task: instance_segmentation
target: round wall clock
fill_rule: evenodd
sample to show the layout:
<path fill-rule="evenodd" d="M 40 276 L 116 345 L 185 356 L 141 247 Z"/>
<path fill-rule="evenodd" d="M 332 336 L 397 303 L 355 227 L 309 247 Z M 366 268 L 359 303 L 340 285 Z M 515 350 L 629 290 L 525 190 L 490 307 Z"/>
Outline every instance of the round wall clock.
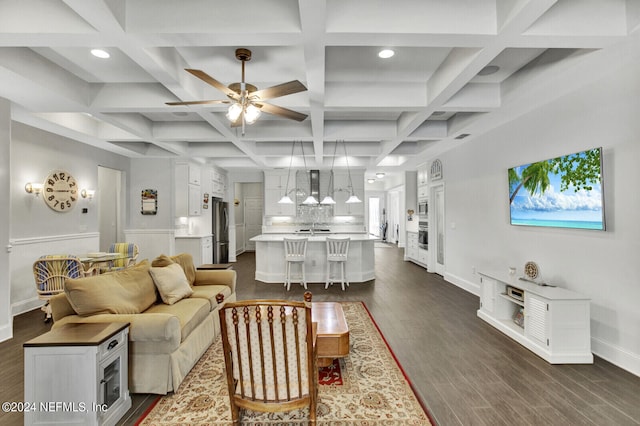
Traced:
<path fill-rule="evenodd" d="M 62 170 L 54 170 L 49 175 L 44 182 L 43 193 L 46 204 L 52 209 L 58 212 L 63 212 L 70 211 L 75 205 L 78 199 L 78 189 L 76 180 L 69 172 Z"/>

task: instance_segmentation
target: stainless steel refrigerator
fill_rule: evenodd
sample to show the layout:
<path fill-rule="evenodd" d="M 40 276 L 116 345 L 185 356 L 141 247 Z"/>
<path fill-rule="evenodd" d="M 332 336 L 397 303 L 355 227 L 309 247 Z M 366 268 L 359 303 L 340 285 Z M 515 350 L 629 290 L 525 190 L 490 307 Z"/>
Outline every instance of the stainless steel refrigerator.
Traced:
<path fill-rule="evenodd" d="M 229 216 L 228 203 L 220 200 L 221 199 L 214 199 L 212 203 L 212 229 L 214 245 L 213 263 L 228 263 L 229 259 L 228 255 L 229 237 Z"/>

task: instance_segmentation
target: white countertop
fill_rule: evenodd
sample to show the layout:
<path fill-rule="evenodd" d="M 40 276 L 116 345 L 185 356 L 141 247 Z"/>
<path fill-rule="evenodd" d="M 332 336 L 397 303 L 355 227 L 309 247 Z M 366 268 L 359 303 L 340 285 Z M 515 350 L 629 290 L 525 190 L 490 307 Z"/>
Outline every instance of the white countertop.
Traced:
<path fill-rule="evenodd" d="M 297 233 L 295 234 L 264 234 L 256 236 L 250 239 L 250 241 L 263 242 L 281 242 L 285 237 L 290 238 L 307 238 L 309 242 L 325 242 L 327 237 L 345 238 L 348 237 L 353 241 L 374 241 L 379 239 L 379 238 L 362 233 L 358 234 L 328 234 L 314 235 Z"/>
<path fill-rule="evenodd" d="M 506 272 L 499 271 L 488 269 L 478 270 L 478 274 L 494 279 L 501 282 L 548 299 L 559 300 L 590 300 L 589 297 L 561 287 L 544 286 L 537 283 L 524 280 L 519 276 L 514 275 L 510 275 Z"/>
<path fill-rule="evenodd" d="M 202 238 L 211 237 L 214 235 L 210 234 L 178 234 L 180 235 L 175 235 L 175 238 L 191 238 L 198 239 Z"/>

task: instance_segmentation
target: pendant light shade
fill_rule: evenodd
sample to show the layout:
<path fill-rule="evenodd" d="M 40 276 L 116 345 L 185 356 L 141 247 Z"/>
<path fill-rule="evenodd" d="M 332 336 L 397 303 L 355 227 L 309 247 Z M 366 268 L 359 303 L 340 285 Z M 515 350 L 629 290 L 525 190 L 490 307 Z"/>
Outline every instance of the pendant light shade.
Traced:
<path fill-rule="evenodd" d="M 260 109 L 253 105 L 254 104 L 249 104 L 245 109 L 244 114 L 245 120 L 247 124 L 251 124 L 255 123 L 258 118 L 260 117 L 261 113 Z"/>
<path fill-rule="evenodd" d="M 332 205 L 336 204 L 335 200 L 329 195 L 328 195 L 323 198 L 323 199 L 320 203 L 320 204 L 325 205 Z"/>
<path fill-rule="evenodd" d="M 348 204 L 357 203 L 361 203 L 362 201 L 354 194 L 353 194 L 344 202 Z"/>
<path fill-rule="evenodd" d="M 294 204 L 293 200 L 286 194 L 277 202 L 280 204 Z"/>
<path fill-rule="evenodd" d="M 310 195 L 303 201 L 303 204 L 308 205 L 313 205 L 318 204 L 318 202 L 314 196 Z"/>
<path fill-rule="evenodd" d="M 233 103 L 233 104 L 229 106 L 226 116 L 229 121 L 233 123 L 237 121 L 239 117 L 242 112 L 242 106 L 238 103 Z"/>

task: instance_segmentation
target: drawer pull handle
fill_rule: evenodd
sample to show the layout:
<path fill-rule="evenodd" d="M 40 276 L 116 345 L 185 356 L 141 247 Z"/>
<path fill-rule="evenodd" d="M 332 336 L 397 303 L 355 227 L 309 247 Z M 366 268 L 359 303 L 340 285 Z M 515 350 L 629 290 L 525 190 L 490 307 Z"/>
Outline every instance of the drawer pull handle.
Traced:
<path fill-rule="evenodd" d="M 118 345 L 118 340 L 114 340 L 110 342 L 107 348 L 107 350 L 111 350 L 112 349 Z"/>

